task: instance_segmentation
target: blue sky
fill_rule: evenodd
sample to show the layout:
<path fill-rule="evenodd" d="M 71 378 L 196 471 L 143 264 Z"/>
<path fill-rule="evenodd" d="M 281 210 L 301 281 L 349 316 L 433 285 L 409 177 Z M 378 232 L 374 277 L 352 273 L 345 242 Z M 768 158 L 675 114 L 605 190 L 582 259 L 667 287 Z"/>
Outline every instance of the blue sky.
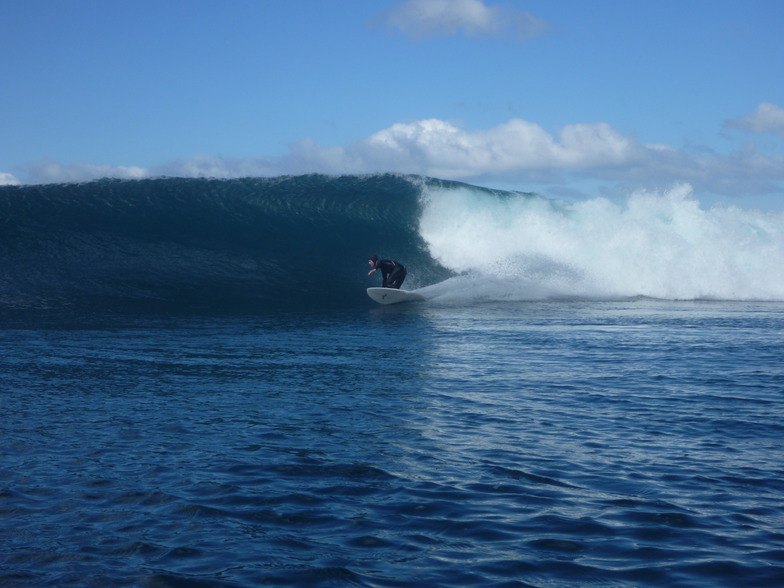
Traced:
<path fill-rule="evenodd" d="M 663 189 L 686 182 L 703 202 L 784 209 L 784 4 L 781 0 L 607 0 L 585 1 L 406 0 L 0 0 L 2 23 L 0 74 L 0 184 L 81 181 L 106 176 L 131 178 L 167 175 L 226 177 L 318 172 L 335 174 L 385 172 L 416 173 L 573 200 L 601 196 L 620 198 L 636 189 Z"/>

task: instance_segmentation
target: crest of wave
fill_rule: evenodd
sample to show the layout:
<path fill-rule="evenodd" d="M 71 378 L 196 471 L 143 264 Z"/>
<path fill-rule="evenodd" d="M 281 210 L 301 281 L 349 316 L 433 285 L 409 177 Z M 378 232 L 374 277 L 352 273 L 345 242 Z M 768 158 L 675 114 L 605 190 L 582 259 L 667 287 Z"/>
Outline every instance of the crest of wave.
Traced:
<path fill-rule="evenodd" d="M 573 204 L 523 194 L 491 192 L 468 187 L 428 189 L 424 195 L 424 209 L 419 228 L 433 256 L 450 269 L 463 275 L 454 286 L 473 289 L 483 298 L 536 299 L 549 296 L 614 297 L 644 296 L 671 299 L 784 300 L 784 213 L 767 213 L 735 207 L 702 209 L 688 185 L 678 185 L 664 192 L 634 192 L 622 205 L 600 198 Z"/>

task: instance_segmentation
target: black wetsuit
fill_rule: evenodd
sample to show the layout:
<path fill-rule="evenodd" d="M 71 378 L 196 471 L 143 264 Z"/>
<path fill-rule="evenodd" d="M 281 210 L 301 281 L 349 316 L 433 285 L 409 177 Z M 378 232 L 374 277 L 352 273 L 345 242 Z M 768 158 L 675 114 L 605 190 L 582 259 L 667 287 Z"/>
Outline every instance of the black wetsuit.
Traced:
<path fill-rule="evenodd" d="M 377 262 L 375 267 L 381 271 L 383 280 L 382 287 L 386 287 L 390 288 L 399 289 L 403 283 L 407 274 L 406 268 L 398 262 L 384 259 Z"/>

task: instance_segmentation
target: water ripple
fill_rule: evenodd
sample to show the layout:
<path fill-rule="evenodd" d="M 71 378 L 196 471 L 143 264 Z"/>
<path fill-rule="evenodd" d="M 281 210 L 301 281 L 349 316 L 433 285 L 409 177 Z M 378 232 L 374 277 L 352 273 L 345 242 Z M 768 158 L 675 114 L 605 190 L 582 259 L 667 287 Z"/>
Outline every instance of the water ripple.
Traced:
<path fill-rule="evenodd" d="M 492 310 L 485 316 L 442 309 L 430 316 L 408 311 L 373 316 L 392 331 L 365 328 L 365 314 L 347 331 L 343 321 L 320 317 L 317 331 L 304 322 L 208 323 L 99 330 L 43 330 L 0 335 L 0 360 L 5 370 L 0 458 L 0 586 L 158 587 L 334 586 L 622 587 L 776 587 L 784 585 L 784 455 L 781 442 L 783 407 L 780 383 L 755 351 L 759 324 L 778 320 L 775 313 L 756 315 L 730 333 L 710 333 L 710 314 L 688 338 L 706 338 L 687 355 L 658 341 L 679 341 L 680 331 L 669 326 L 681 313 L 666 311 L 646 329 L 568 327 L 576 320 L 594 323 L 603 309 L 550 306 L 537 317 L 532 309 Z M 368 376 L 368 350 L 394 378 Z M 617 308 L 606 322 L 631 321 Z M 726 335 L 726 354 L 713 357 Z"/>

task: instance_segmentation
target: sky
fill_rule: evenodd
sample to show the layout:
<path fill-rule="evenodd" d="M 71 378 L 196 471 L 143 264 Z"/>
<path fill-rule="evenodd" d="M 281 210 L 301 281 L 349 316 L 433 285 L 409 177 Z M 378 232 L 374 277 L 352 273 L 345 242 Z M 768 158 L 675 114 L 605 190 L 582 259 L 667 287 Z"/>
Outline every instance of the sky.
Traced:
<path fill-rule="evenodd" d="M 303 173 L 358 174 L 385 172 L 420 174 L 496 188 L 534 192 L 556 199 L 622 198 L 638 190 L 667 190 L 687 183 L 702 203 L 784 210 L 784 0 L 507 0 L 0 0 L 0 185 L 82 181 L 100 178 L 272 176 Z"/>

